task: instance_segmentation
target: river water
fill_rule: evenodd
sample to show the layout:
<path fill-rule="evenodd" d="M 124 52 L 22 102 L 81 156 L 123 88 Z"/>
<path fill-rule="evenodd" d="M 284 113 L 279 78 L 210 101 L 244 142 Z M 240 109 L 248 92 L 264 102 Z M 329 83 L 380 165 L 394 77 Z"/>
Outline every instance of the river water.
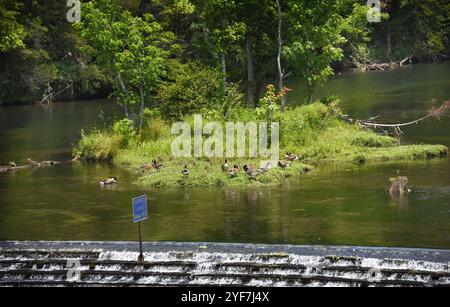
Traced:
<path fill-rule="evenodd" d="M 217 188 L 161 191 L 144 191 L 133 185 L 133 177 L 107 165 L 65 164 L 53 168 L 22 171 L 0 175 L 0 240 L 137 240 L 137 227 L 131 221 L 131 198 L 147 192 L 149 199 L 149 220 L 143 223 L 143 240 L 291 244 L 324 245 L 346 245 L 450 248 L 450 162 L 448 158 L 438 160 L 369 165 L 331 165 L 320 168 L 308 175 L 293 179 L 278 187 L 221 189 Z M 432 97 L 441 100 L 450 98 L 450 63 L 435 65 L 418 65 L 395 71 L 360 74 L 347 74 L 335 77 L 316 93 L 316 98 L 333 93 L 341 97 L 343 110 L 352 117 L 363 118 L 379 115 L 383 121 L 405 121 L 422 116 L 431 106 Z M 91 127 L 99 118 L 106 122 L 120 115 L 120 111 L 109 101 L 59 103 L 51 107 L 23 106 L 0 108 L 0 165 L 12 161 L 23 163 L 28 158 L 39 160 L 70 160 L 72 144 L 79 138 L 79 129 Z M 433 120 L 405 130 L 404 143 L 438 143 L 450 146 L 450 118 L 443 118 L 440 122 Z M 391 200 L 385 193 L 385 185 L 388 178 L 398 174 L 409 176 L 414 192 L 403 200 Z M 112 189 L 102 189 L 98 184 L 99 178 L 119 174 L 121 183 Z M 294 83 L 290 101 L 301 100 L 301 89 Z"/>

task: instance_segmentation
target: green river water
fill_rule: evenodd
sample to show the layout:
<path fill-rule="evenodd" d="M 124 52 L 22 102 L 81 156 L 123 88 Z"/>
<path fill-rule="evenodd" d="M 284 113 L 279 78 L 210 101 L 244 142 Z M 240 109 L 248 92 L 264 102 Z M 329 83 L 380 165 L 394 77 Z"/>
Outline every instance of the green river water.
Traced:
<path fill-rule="evenodd" d="M 437 160 L 357 166 L 353 165 L 331 165 L 322 167 L 308 175 L 293 179 L 278 187 L 221 189 L 217 188 L 161 191 L 144 191 L 132 185 L 133 177 L 107 165 L 66 164 L 51 168 L 21 171 L 14 173 L 0 174 L 0 240 L 137 240 L 137 227 L 131 221 L 131 198 L 144 193 L 148 193 L 150 219 L 143 223 L 143 238 L 148 241 L 192 241 L 323 245 L 346 245 L 450 248 L 450 162 L 448 158 Z M 422 116 L 431 106 L 431 98 L 450 99 L 450 63 L 436 65 L 418 65 L 393 71 L 343 75 L 335 77 L 316 93 L 317 98 L 334 93 L 342 98 L 344 111 L 352 117 L 364 119 L 378 114 L 384 122 L 405 121 Z M 84 102 L 58 103 L 51 107 L 23 106 L 0 108 L 0 165 L 12 161 L 23 163 L 28 157 L 37 160 L 70 160 L 72 144 L 79 138 L 79 129 L 91 127 L 99 117 L 112 118 L 121 115 L 111 102 L 92 101 Z M 404 143 L 438 143 L 450 146 L 450 118 L 443 118 L 440 122 L 432 120 L 423 124 L 405 129 Z M 408 176 L 414 192 L 402 200 L 392 200 L 384 193 L 387 179 L 398 174 Z M 103 189 L 97 184 L 100 178 L 118 174 L 122 180 L 115 188 Z M 290 101 L 299 101 L 302 95 L 295 83 Z"/>

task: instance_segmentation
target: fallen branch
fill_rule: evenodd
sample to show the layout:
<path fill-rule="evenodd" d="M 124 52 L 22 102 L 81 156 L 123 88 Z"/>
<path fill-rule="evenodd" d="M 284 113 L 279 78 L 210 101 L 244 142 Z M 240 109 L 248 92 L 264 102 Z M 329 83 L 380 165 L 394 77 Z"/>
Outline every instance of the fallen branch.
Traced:
<path fill-rule="evenodd" d="M 373 117 L 367 120 L 355 120 L 351 119 L 347 116 L 344 116 L 343 119 L 351 123 L 357 123 L 366 127 L 378 129 L 389 128 L 393 129 L 396 134 L 399 135 L 404 134 L 401 128 L 413 125 L 416 125 L 430 118 L 434 118 L 440 120 L 444 116 L 450 114 L 450 100 L 443 102 L 442 106 L 436 107 L 437 100 L 433 100 L 433 106 L 427 115 L 412 121 L 403 123 L 394 123 L 390 124 L 382 123 L 377 123 L 373 121 L 381 116 Z"/>
<path fill-rule="evenodd" d="M 423 117 L 413 121 L 405 123 L 391 124 L 383 124 L 368 122 L 358 122 L 361 124 L 368 127 L 379 128 L 377 127 L 384 128 L 398 128 L 412 125 L 417 124 L 433 116 L 429 114 L 429 115 Z"/>
<path fill-rule="evenodd" d="M 399 65 L 401 66 L 405 66 L 403 65 L 408 62 L 411 63 L 411 62 L 413 58 L 414 57 L 410 56 L 406 58 L 401 61 L 400 61 Z"/>
<path fill-rule="evenodd" d="M 55 94 L 53 94 L 52 89 L 51 87 L 48 87 L 44 93 L 43 99 L 40 102 L 40 104 L 43 104 L 46 100 L 49 104 L 52 100 L 52 99 L 61 94 L 72 86 L 72 84 L 69 84 L 63 89 Z M 49 92 L 48 93 L 48 94 L 45 93 Z"/>

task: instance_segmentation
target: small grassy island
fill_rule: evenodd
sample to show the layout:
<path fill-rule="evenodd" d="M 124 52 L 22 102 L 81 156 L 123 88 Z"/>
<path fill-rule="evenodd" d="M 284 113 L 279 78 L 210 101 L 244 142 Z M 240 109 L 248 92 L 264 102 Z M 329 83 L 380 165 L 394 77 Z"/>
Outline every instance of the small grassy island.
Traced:
<path fill-rule="evenodd" d="M 324 84 L 340 65 L 341 70 L 358 69 L 362 71 L 399 67 L 412 62 L 410 46 L 407 51 L 396 54 L 390 45 L 385 56 L 372 60 L 379 52 L 368 43 L 373 29 L 367 18 L 370 9 L 364 4 L 333 2 L 324 11 L 322 6 L 310 1 L 290 2 L 271 1 L 260 5 L 214 2 L 181 2 L 154 15 L 140 8 L 125 7 L 118 1 L 96 0 L 83 5 L 81 21 L 73 24 L 73 29 L 85 45 L 75 62 L 81 62 L 83 75 L 96 75 L 94 85 L 105 82 L 108 86 L 103 88 L 122 107 L 124 119 L 114 123 L 111 128 L 84 132 L 74 151 L 74 157 L 89 161 L 108 161 L 135 174 L 137 184 L 150 188 L 164 188 L 182 186 L 212 186 L 276 184 L 288 177 L 307 171 L 326 162 L 348 162 L 365 163 L 393 160 L 434 158 L 447 154 L 447 147 L 427 145 L 401 146 L 395 138 L 377 134 L 359 124 L 344 122 L 337 97 L 327 97 L 314 102 L 315 89 Z M 283 161 L 277 163 L 281 165 L 262 172 L 254 171 L 261 166 L 259 159 L 229 159 L 227 168 L 239 167 L 239 172 L 230 173 L 223 170 L 224 159 L 173 159 L 171 147 L 174 137 L 171 133 L 172 122 L 193 122 L 195 114 L 201 114 L 205 121 L 220 123 L 237 122 L 245 123 L 256 122 L 280 123 L 280 159 L 288 152 L 300 157 L 287 167 Z M 434 31 L 417 37 L 433 37 L 432 43 L 414 53 L 425 59 L 438 59 L 437 55 L 443 53 L 445 31 Z M 288 90 L 284 84 L 290 75 L 303 90 L 303 106 L 291 107 L 285 102 Z M 449 102 L 434 116 L 438 117 L 450 109 Z M 156 171 L 154 164 L 164 164 L 164 168 Z M 394 65 L 374 65 L 383 62 L 397 63 Z"/>
<path fill-rule="evenodd" d="M 256 177 L 251 177 L 241 168 L 245 165 L 260 166 L 260 159 L 229 159 L 229 166 L 239 165 L 240 171 L 235 178 L 222 170 L 223 159 L 191 159 L 172 158 L 171 151 L 172 136 L 169 122 L 163 119 L 153 111 L 145 110 L 144 124 L 140 133 L 135 133 L 128 120 L 116 122 L 110 130 L 94 130 L 88 133 L 83 132 L 82 137 L 74 149 L 74 156 L 86 161 L 110 161 L 119 167 L 127 170 L 136 176 L 136 184 L 146 188 L 161 188 L 248 185 L 263 185 L 278 184 L 287 178 L 310 171 L 324 163 L 341 162 L 367 163 L 402 160 L 439 158 L 448 154 L 448 148 L 440 145 L 416 145 L 400 146 L 396 138 L 378 134 L 358 124 L 351 124 L 341 120 L 341 112 L 336 102 L 327 104 L 318 101 L 312 104 L 287 109 L 285 113 L 275 112 L 274 116 L 280 123 L 280 158 L 284 160 L 284 153 L 290 152 L 298 154 L 300 159 L 286 168 L 276 167 Z M 265 114 L 260 110 L 241 108 L 228 115 L 228 120 L 247 122 L 259 117 L 255 114 Z M 150 165 L 154 159 L 166 166 L 159 172 Z M 220 116 L 209 112 L 205 117 L 216 122 Z M 183 176 L 182 171 L 186 165 L 189 170 L 189 176 Z M 189 123 L 193 118 L 189 116 L 184 119 Z"/>

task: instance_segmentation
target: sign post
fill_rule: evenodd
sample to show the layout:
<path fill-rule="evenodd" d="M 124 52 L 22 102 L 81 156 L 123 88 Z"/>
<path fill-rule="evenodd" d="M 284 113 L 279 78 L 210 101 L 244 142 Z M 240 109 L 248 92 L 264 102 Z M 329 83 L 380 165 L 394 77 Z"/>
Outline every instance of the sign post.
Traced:
<path fill-rule="evenodd" d="M 139 232 L 139 244 L 140 254 L 138 260 L 140 262 L 144 262 L 143 249 L 142 243 L 141 222 L 148 219 L 147 197 L 148 196 L 144 195 L 139 197 L 132 199 L 133 221 L 133 222 L 138 224 Z"/>

